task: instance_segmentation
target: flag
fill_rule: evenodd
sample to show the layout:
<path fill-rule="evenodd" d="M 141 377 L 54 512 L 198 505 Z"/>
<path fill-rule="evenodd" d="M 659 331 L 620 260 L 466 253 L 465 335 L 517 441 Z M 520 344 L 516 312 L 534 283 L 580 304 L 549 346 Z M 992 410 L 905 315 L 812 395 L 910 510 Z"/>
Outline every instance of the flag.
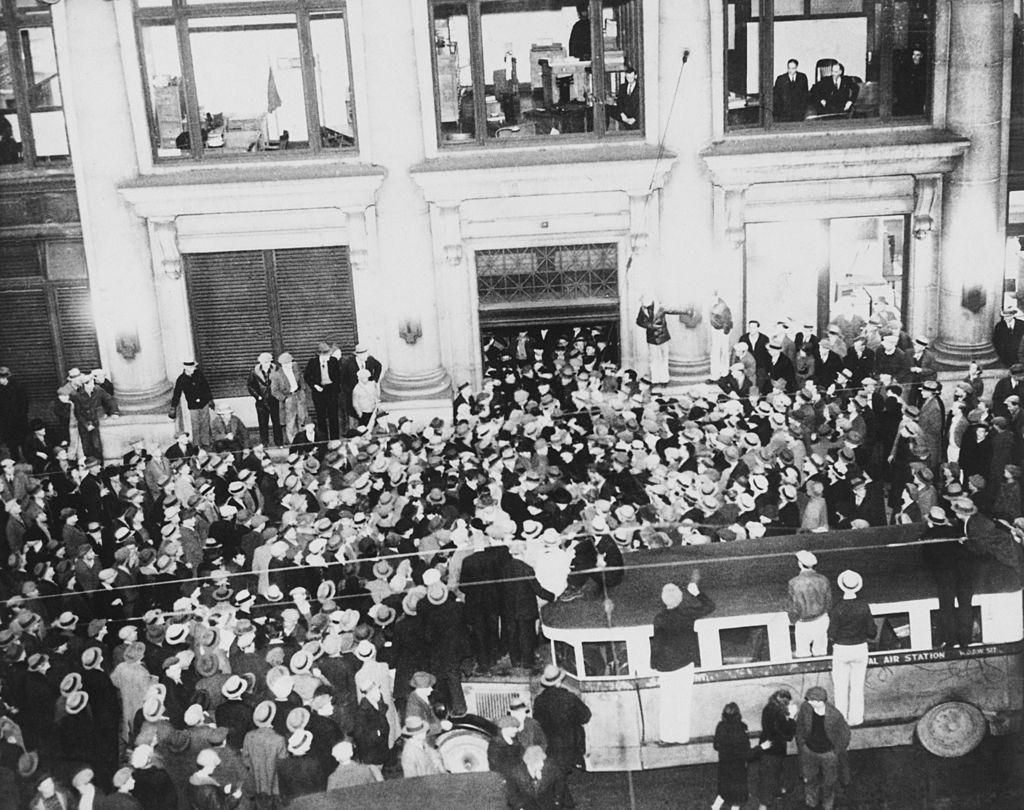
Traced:
<path fill-rule="evenodd" d="M 282 105 L 281 97 L 278 92 L 272 68 L 269 68 L 267 90 L 267 109 L 268 113 L 272 113 Z"/>

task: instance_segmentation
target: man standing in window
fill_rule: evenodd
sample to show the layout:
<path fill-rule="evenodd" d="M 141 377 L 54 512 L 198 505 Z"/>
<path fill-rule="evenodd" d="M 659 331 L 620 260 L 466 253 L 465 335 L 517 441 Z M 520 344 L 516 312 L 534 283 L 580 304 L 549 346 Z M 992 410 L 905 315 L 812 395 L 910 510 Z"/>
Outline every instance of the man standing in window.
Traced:
<path fill-rule="evenodd" d="M 570 32 L 568 50 L 569 56 L 588 62 L 591 58 L 591 37 L 589 13 L 589 2 L 580 2 L 575 6 L 579 18 L 574 24 Z"/>
<path fill-rule="evenodd" d="M 331 347 L 324 341 L 318 345 L 318 354 L 309 360 L 305 368 L 303 377 L 311 393 L 316 416 L 317 428 L 323 435 L 332 440 L 339 437 L 338 403 L 341 374 L 340 366 L 337 359 L 331 356 Z"/>
<path fill-rule="evenodd" d="M 893 112 L 897 116 L 923 115 L 926 110 L 928 68 L 924 61 L 922 48 L 916 46 L 912 48 L 909 60 L 904 61 L 896 76 L 895 101 Z"/>
<path fill-rule="evenodd" d="M 190 360 L 183 363 L 183 371 L 177 378 L 172 395 L 169 418 L 177 419 L 180 399 L 183 395 L 191 420 L 191 432 L 197 447 L 208 450 L 212 447 L 210 425 L 210 410 L 213 406 L 213 397 L 209 384 L 202 371 L 198 369 L 195 361 Z"/>
<path fill-rule="evenodd" d="M 787 63 L 787 72 L 777 77 L 774 86 L 773 94 L 774 104 L 773 110 L 774 120 L 778 122 L 795 122 L 803 120 L 806 111 L 808 95 L 808 82 L 806 74 L 798 71 L 798 59 L 789 59 Z"/>
<path fill-rule="evenodd" d="M 841 63 L 837 62 L 831 66 L 830 76 L 825 77 L 818 81 L 811 92 L 814 103 L 815 112 L 819 115 L 836 115 L 851 112 L 859 92 L 858 84 L 851 78 L 845 76 L 845 68 Z"/>
<path fill-rule="evenodd" d="M 637 71 L 632 65 L 626 65 L 624 70 L 626 81 L 618 87 L 616 102 L 619 123 L 625 130 L 635 130 L 639 128 L 640 110 L 640 97 Z"/>

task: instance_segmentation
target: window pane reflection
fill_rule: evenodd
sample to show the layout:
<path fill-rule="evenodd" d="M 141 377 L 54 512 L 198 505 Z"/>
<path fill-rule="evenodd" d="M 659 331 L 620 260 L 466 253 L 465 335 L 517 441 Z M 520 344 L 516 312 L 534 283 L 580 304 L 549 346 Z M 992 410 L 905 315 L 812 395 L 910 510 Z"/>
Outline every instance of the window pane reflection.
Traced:
<path fill-rule="evenodd" d="M 729 2 L 725 5 L 726 17 L 726 45 L 727 118 L 730 128 L 739 128 L 759 125 L 761 121 L 759 23 L 750 16 L 749 4 Z"/>
<path fill-rule="evenodd" d="M 13 67 L 6 37 L 0 37 L 0 109 L 0 159 L 0 166 L 20 163 L 24 158 L 22 141 L 17 113 L 17 108 L 14 85 Z"/>
<path fill-rule="evenodd" d="M 62 104 L 62 96 L 52 33 L 50 27 L 33 27 L 19 31 L 23 63 L 28 90 L 28 96 L 36 157 L 44 159 L 60 159 L 70 156 Z"/>
<path fill-rule="evenodd" d="M 435 83 L 442 139 L 449 143 L 472 143 L 475 130 L 472 90 L 472 79 L 468 16 L 464 2 L 434 6 L 434 24 L 433 39 L 436 69 Z"/>
<path fill-rule="evenodd" d="M 321 143 L 324 147 L 354 146 L 355 142 L 355 126 L 352 99 L 347 44 L 344 18 L 340 16 L 312 15 L 310 22 L 314 70 L 317 90 Z"/>
<path fill-rule="evenodd" d="M 283 148 L 306 147 L 308 143 L 302 75 L 295 18 L 290 15 L 190 19 L 189 31 L 199 108 L 203 121 L 205 148 L 231 153 L 262 151 L 271 145 Z"/>
<path fill-rule="evenodd" d="M 153 25 L 142 27 L 142 41 L 153 121 L 152 130 L 159 156 L 170 157 L 177 156 L 188 152 L 189 140 L 186 112 L 186 103 L 174 27 L 170 25 Z"/>

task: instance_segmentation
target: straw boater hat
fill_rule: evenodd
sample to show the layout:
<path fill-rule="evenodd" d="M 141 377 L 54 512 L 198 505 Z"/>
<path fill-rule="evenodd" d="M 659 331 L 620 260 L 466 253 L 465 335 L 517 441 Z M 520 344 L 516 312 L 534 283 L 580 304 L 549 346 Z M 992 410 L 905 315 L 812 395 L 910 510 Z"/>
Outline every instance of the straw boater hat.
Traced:
<path fill-rule="evenodd" d="M 851 593 L 855 594 L 861 590 L 863 583 L 861 576 L 856 572 L 848 569 L 842 572 L 839 576 L 837 581 L 840 588 L 846 593 Z"/>

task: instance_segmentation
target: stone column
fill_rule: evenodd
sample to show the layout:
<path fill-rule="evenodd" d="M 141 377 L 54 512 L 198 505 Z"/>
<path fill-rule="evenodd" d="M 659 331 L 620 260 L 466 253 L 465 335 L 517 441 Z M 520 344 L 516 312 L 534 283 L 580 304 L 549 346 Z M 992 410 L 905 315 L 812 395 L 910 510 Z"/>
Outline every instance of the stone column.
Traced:
<path fill-rule="evenodd" d="M 378 277 L 383 291 L 379 298 L 385 308 L 378 315 L 383 319 L 388 362 L 381 386 L 385 400 L 417 400 L 448 397 L 451 388 L 450 379 L 441 362 L 438 316 L 436 310 L 434 260 L 428 205 L 408 171 L 425 158 L 420 100 L 420 82 L 433 82 L 428 68 L 419 69 L 415 59 L 413 13 L 426 13 L 424 5 L 412 0 L 384 3 L 364 2 L 362 32 L 365 45 L 367 78 L 386 82 L 386 90 L 369 93 L 369 122 L 361 122 L 360 139 L 372 145 L 374 162 L 387 166 L 388 172 L 377 198 Z"/>
<path fill-rule="evenodd" d="M 912 223 L 913 238 L 910 245 L 909 266 L 904 268 L 904 283 L 910 285 L 908 317 L 904 317 L 905 327 L 910 335 L 916 337 L 922 335 L 932 339 L 938 334 L 938 317 L 937 306 L 940 288 L 940 269 L 937 262 L 942 188 L 942 173 L 915 175 L 915 206 Z"/>
<path fill-rule="evenodd" d="M 146 224 L 134 215 L 117 193 L 118 186 L 139 173 L 113 4 L 102 0 L 78 0 L 53 5 L 52 14 L 66 118 L 91 286 L 99 308 L 97 332 L 102 360 L 114 383 L 119 404 L 123 412 L 141 412 L 164 409 L 170 389 L 163 356 L 163 343 Z M 97 112 L 102 110 L 102 125 L 96 125 Z"/>
<path fill-rule="evenodd" d="M 937 354 L 942 365 L 959 368 L 974 358 L 985 363 L 994 358 L 989 335 L 1001 304 L 1005 226 L 1006 117 L 1004 99 L 1004 70 L 1006 51 L 1007 4 L 1002 0 L 959 0 L 951 4 L 948 93 L 946 109 L 948 129 L 970 138 L 971 145 L 960 166 L 949 176 L 943 202 Z"/>
<path fill-rule="evenodd" d="M 712 187 L 699 153 L 712 137 L 712 106 L 720 96 L 711 90 L 712 59 L 722 57 L 711 53 L 709 4 L 700 2 L 662 2 L 660 6 L 659 69 L 656 88 L 659 93 L 660 132 L 648 132 L 648 138 L 656 141 L 664 132 L 666 149 L 679 156 L 660 197 L 660 283 L 655 292 L 668 308 L 695 307 L 701 314 L 700 323 L 689 329 L 672 316 L 668 323 L 673 336 L 670 348 L 670 370 L 673 383 L 681 384 L 703 380 L 709 373 L 710 332 L 708 310 L 713 263 Z M 683 66 L 684 51 L 689 50 L 689 59 Z M 678 81 L 678 95 L 673 99 Z"/>

